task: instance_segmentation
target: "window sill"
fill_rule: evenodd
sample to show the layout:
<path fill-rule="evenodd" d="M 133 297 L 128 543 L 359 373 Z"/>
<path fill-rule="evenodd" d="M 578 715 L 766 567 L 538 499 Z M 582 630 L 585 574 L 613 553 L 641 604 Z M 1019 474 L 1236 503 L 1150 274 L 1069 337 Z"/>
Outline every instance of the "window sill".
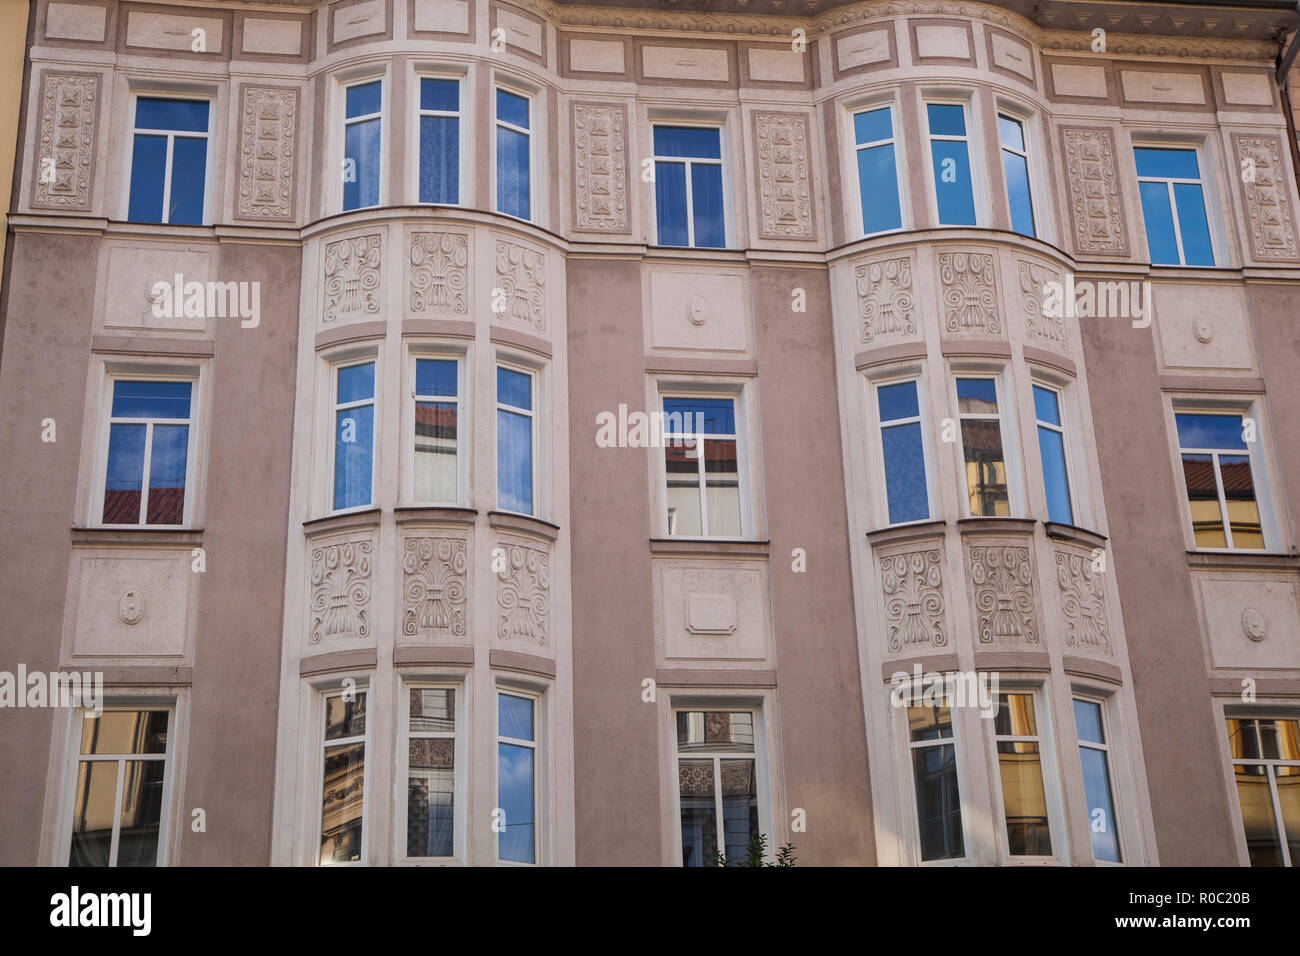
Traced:
<path fill-rule="evenodd" d="M 478 514 L 477 509 L 455 506 L 412 505 L 394 508 L 395 520 L 398 525 L 414 523 L 433 522 L 472 525 Z"/>
<path fill-rule="evenodd" d="M 651 555 L 726 555 L 767 557 L 770 552 L 770 542 L 766 540 L 736 539 L 684 538 L 649 538 Z"/>
<path fill-rule="evenodd" d="M 866 532 L 866 537 L 873 547 L 926 538 L 941 538 L 946 531 L 947 523 L 943 518 L 904 524 L 886 526 L 878 529 Z"/>
<path fill-rule="evenodd" d="M 1099 533 L 1073 525 L 1058 522 L 1044 521 L 1044 526 L 1047 536 L 1054 539 L 1068 541 L 1088 547 L 1105 549 L 1107 538 Z"/>
<path fill-rule="evenodd" d="M 533 517 L 511 512 L 497 511 L 488 512 L 489 525 L 495 529 L 508 530 L 534 536 L 552 542 L 556 540 L 560 529 L 558 525 Z"/>
<path fill-rule="evenodd" d="M 381 509 L 377 508 L 362 509 L 308 520 L 303 522 L 304 535 L 309 538 L 325 534 L 346 530 L 377 527 L 380 519 Z"/>
<path fill-rule="evenodd" d="M 71 531 L 73 545 L 148 545 L 177 546 L 202 545 L 203 528 L 131 528 L 107 527 L 83 528 L 73 527 Z"/>
<path fill-rule="evenodd" d="M 1289 554 L 1240 551 L 1215 551 L 1193 550 L 1186 552 L 1189 568 L 1196 569 L 1271 570 L 1280 570 L 1291 571 L 1300 570 L 1300 555 Z"/>

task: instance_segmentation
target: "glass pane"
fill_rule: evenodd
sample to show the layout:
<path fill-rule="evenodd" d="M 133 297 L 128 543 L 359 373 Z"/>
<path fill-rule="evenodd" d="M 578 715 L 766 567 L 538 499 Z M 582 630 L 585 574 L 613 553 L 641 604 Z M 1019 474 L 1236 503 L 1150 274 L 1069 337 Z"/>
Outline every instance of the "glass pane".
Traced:
<path fill-rule="evenodd" d="M 741 512 L 736 440 L 709 440 L 704 442 L 708 534 L 712 536 L 726 536 L 739 537 L 741 533 Z"/>
<path fill-rule="evenodd" d="M 338 369 L 337 390 L 337 404 L 374 399 L 375 372 L 374 362 L 366 364 L 342 367 Z"/>
<path fill-rule="evenodd" d="M 1060 426 L 1061 422 L 1059 414 L 1057 395 L 1054 391 L 1040 386 L 1034 385 L 1033 394 L 1036 417 L 1038 421 Z"/>
<path fill-rule="evenodd" d="M 1060 432 L 1039 425 L 1038 431 L 1039 445 L 1049 520 L 1066 524 L 1073 524 L 1063 439 Z"/>
<path fill-rule="evenodd" d="M 750 838 L 758 833 L 758 809 L 755 764 L 754 759 L 721 759 L 720 765 L 725 853 L 731 865 L 738 865 L 745 857 Z"/>
<path fill-rule="evenodd" d="M 1085 795 L 1094 859 L 1119 863 L 1121 859 L 1106 753 L 1089 747 L 1079 747 L 1085 791 Z M 1076 701 L 1076 721 L 1080 701 Z"/>
<path fill-rule="evenodd" d="M 931 135 L 941 135 L 964 136 L 965 132 L 964 108 L 960 105 L 950 104 L 927 104 L 927 113 Z"/>
<path fill-rule="evenodd" d="M 415 857 L 446 857 L 454 855 L 454 738 L 413 738 L 408 741 L 407 825 L 407 855 Z"/>
<path fill-rule="evenodd" d="M 1231 757 L 1235 759 L 1260 757 L 1258 738 L 1257 721 L 1250 719 L 1227 718 L 1226 723 Z"/>
<path fill-rule="evenodd" d="M 998 121 L 1000 141 L 1002 145 L 1024 152 L 1025 148 L 1022 125 L 1019 121 L 1004 115 L 998 115 Z"/>
<path fill-rule="evenodd" d="M 498 806 L 504 813 L 504 829 L 499 834 L 498 853 L 500 859 L 528 863 L 535 863 L 534 816 L 534 751 L 530 748 L 504 743 L 498 745 Z"/>
<path fill-rule="evenodd" d="M 167 145 L 167 137 L 138 134 L 134 137 L 132 159 L 128 220 L 135 222 L 162 222 L 163 199 Z"/>
<path fill-rule="evenodd" d="M 1013 855 L 1051 856 L 1052 850 L 1038 743 L 1002 740 L 998 745 L 998 757 L 1009 853 Z"/>
<path fill-rule="evenodd" d="M 209 101 L 199 101 L 142 97 L 137 99 L 136 120 L 136 129 L 164 130 L 190 132 L 207 132 L 209 120 Z"/>
<path fill-rule="evenodd" d="M 326 697 L 326 718 L 325 741 L 364 736 L 366 729 L 366 692 L 355 692 L 353 700 L 349 700 L 343 695 Z"/>
<path fill-rule="evenodd" d="M 654 152 L 657 157 L 680 157 L 721 159 L 719 128 L 656 126 L 654 130 Z"/>
<path fill-rule="evenodd" d="M 718 850 L 714 771 L 713 760 L 679 760 L 679 792 L 683 865 L 689 867 L 715 866 Z"/>
<path fill-rule="evenodd" d="M 456 204 L 459 200 L 459 148 L 458 119 L 451 117 L 420 116 L 419 201 L 423 203 Z"/>
<path fill-rule="evenodd" d="M 1300 759 L 1300 721 L 1294 720 L 1278 720 L 1274 722 L 1277 729 L 1280 759 L 1295 761 Z"/>
<path fill-rule="evenodd" d="M 665 416 L 664 434 L 696 434 L 698 424 L 703 423 L 703 435 L 734 435 L 736 431 L 734 401 L 730 399 L 664 397 L 663 408 Z"/>
<path fill-rule="evenodd" d="M 854 115 L 855 142 L 859 145 L 885 140 L 893 139 L 891 110 L 888 106 L 878 109 L 862 112 Z"/>
<path fill-rule="evenodd" d="M 334 481 L 334 509 L 341 509 L 368 505 L 372 502 L 373 443 L 373 404 L 339 410 L 336 414 L 336 435 Z"/>
<path fill-rule="evenodd" d="M 744 711 L 680 711 L 676 713 L 678 753 L 741 752 L 754 752 L 753 712 Z"/>
<path fill-rule="evenodd" d="M 454 360 L 418 359 L 416 363 L 416 394 L 420 396 L 457 396 L 457 385 L 458 363 Z"/>
<path fill-rule="evenodd" d="M 1037 737 L 1033 698 L 1032 694 L 1013 693 L 999 695 L 998 709 L 995 715 L 995 734 L 1000 736 Z"/>
<path fill-rule="evenodd" d="M 699 485 L 699 447 L 688 448 L 669 444 L 665 448 L 665 461 L 669 535 L 700 536 L 703 532 Z"/>
<path fill-rule="evenodd" d="M 98 717 L 88 714 L 83 719 L 82 730 L 81 755 L 113 755 L 166 754 L 168 711 L 127 711 L 105 711 Z"/>
<path fill-rule="evenodd" d="M 530 219 L 530 177 L 529 136 L 498 125 L 497 131 L 497 207 L 499 211 L 522 219 Z"/>
<path fill-rule="evenodd" d="M 534 741 L 533 717 L 533 703 L 530 699 L 502 693 L 498 695 L 498 732 L 499 736 L 520 740 Z"/>
<path fill-rule="evenodd" d="M 949 738 L 953 737 L 951 713 L 948 707 L 921 706 L 910 706 L 908 710 L 909 732 L 911 742 Z"/>
<path fill-rule="evenodd" d="M 901 211 L 895 153 L 893 143 L 857 150 L 857 156 L 864 231 L 865 235 L 901 228 Z"/>
<path fill-rule="evenodd" d="M 147 425 L 134 425 L 112 424 L 110 428 L 102 519 L 105 524 L 136 524 L 140 522 L 140 509 L 143 479 L 143 463 Z"/>
<path fill-rule="evenodd" d="M 153 867 L 157 865 L 160 824 L 163 800 L 163 789 L 165 765 L 163 761 L 127 760 L 124 765 L 124 772 L 117 861 L 118 867 Z"/>
<path fill-rule="evenodd" d="M 114 382 L 112 416 L 116 418 L 152 418 L 185 420 L 189 418 L 192 386 L 191 382 L 161 382 L 122 380 Z"/>
<path fill-rule="evenodd" d="M 1134 151 L 1137 173 L 1141 177 L 1153 177 L 1183 179 L 1199 179 L 1199 170 L 1195 150 L 1142 147 L 1136 147 Z"/>
<path fill-rule="evenodd" d="M 1175 415 L 1180 447 L 1186 449 L 1247 450 L 1243 434 L 1242 416 L 1189 413 L 1179 413 Z"/>
<path fill-rule="evenodd" d="M 1093 701 L 1074 699 L 1073 704 L 1074 717 L 1076 726 L 1077 739 L 1100 744 L 1105 744 L 1105 739 L 1102 718 L 1101 705 Z"/>
<path fill-rule="evenodd" d="M 998 412 L 996 380 L 987 378 L 956 378 L 956 388 L 960 413 L 988 414 L 993 415 Z"/>
<path fill-rule="evenodd" d="M 1292 866 L 1300 866 L 1300 767 L 1288 766 L 1276 766 L 1274 770 L 1279 805 Z"/>
<path fill-rule="evenodd" d="M 188 425 L 154 425 L 150 470 L 149 495 L 146 520 L 148 524 L 182 524 L 184 510 L 188 441 Z"/>
<path fill-rule="evenodd" d="M 960 800 L 954 747 L 950 744 L 923 747 L 913 750 L 913 757 L 922 860 L 954 858 L 964 855 Z"/>
<path fill-rule="evenodd" d="M 189 138 L 177 137 L 173 143 L 172 173 L 167 221 L 172 224 L 202 224 L 204 217 L 204 198 L 206 174 L 207 148 L 207 138 Z"/>
<path fill-rule="evenodd" d="M 1242 455 L 1221 455 L 1218 460 L 1234 548 L 1247 548 L 1262 549 L 1264 545 L 1259 513 L 1254 490 L 1249 457 Z"/>
<path fill-rule="evenodd" d="M 497 399 L 498 403 L 525 410 L 532 410 L 532 379 L 530 375 L 502 367 L 497 367 Z"/>
<path fill-rule="evenodd" d="M 929 517 L 928 496 L 920 423 L 882 428 L 882 438 L 889 517 L 891 523 L 921 520 Z"/>
<path fill-rule="evenodd" d="M 458 407 L 453 403 L 418 402 L 415 407 L 414 470 L 414 493 L 417 501 L 451 503 L 458 500 L 457 428 Z"/>
<path fill-rule="evenodd" d="M 376 81 L 349 87 L 346 91 L 346 117 L 350 118 L 379 113 L 381 109 L 382 95 L 382 81 Z"/>
<path fill-rule="evenodd" d="M 877 393 L 880 411 L 880 420 L 884 422 L 920 416 L 916 382 L 911 381 L 877 387 Z"/>
<path fill-rule="evenodd" d="M 655 162 L 655 182 L 657 237 L 658 244 L 668 246 L 687 246 L 689 242 L 686 196 L 686 165 L 682 163 Z"/>
<path fill-rule="evenodd" d="M 694 210 L 694 244 L 698 247 L 721 248 L 725 246 L 725 229 L 723 216 L 722 169 L 720 165 L 696 165 L 691 166 L 692 178 L 692 195 Z"/>
<path fill-rule="evenodd" d="M 1183 454 L 1182 459 L 1184 475 L 1196 545 L 1203 548 L 1224 548 L 1227 544 L 1217 489 L 1212 455 Z"/>
<path fill-rule="evenodd" d="M 1003 151 L 1002 156 L 1008 199 L 1012 231 L 1031 237 L 1035 236 L 1033 213 L 1028 165 L 1026 158 L 1014 153 Z"/>
<path fill-rule="evenodd" d="M 1179 231 L 1183 243 L 1184 262 L 1189 265 L 1214 266 L 1214 257 L 1201 185 L 1176 183 L 1173 187 L 1175 203 L 1178 211 Z"/>
<path fill-rule="evenodd" d="M 420 106 L 421 110 L 434 110 L 456 112 L 459 108 L 459 84 L 458 80 L 448 79 L 421 78 L 421 97 Z"/>
<path fill-rule="evenodd" d="M 970 512 L 972 516 L 1010 516 L 1006 469 L 998 421 L 968 420 L 961 421 L 963 449 L 965 460 Z"/>
<path fill-rule="evenodd" d="M 345 158 L 349 161 L 344 168 L 344 209 L 349 210 L 378 205 L 379 199 L 381 120 L 377 118 L 345 126 Z"/>
<path fill-rule="evenodd" d="M 1167 185 L 1162 182 L 1138 182 L 1149 254 L 1152 264 L 1180 264 Z"/>
<path fill-rule="evenodd" d="M 364 783 L 364 743 L 325 748 L 322 805 L 322 819 L 320 861 L 322 865 L 356 861 L 361 859 Z"/>
<path fill-rule="evenodd" d="M 531 515 L 533 510 L 532 463 L 532 418 L 498 409 L 497 420 L 497 466 L 498 506 L 505 510 Z"/>
<path fill-rule="evenodd" d="M 69 865 L 73 867 L 107 867 L 110 863 L 111 846 L 118 768 L 117 762 L 79 762 L 75 796 Z"/>
<path fill-rule="evenodd" d="M 967 145 L 965 141 L 932 140 L 931 145 L 939 223 L 945 225 L 975 225 L 976 219 Z"/>
<path fill-rule="evenodd" d="M 1279 867 L 1283 865 L 1277 822 L 1274 812 L 1268 777 L 1263 766 L 1235 766 L 1235 778 L 1250 862 L 1253 867 Z"/>
<path fill-rule="evenodd" d="M 451 688 L 411 688 L 409 692 L 409 729 L 413 732 L 453 732 L 455 728 L 455 690 Z"/>
<path fill-rule="evenodd" d="M 498 119 L 524 129 L 530 129 L 529 116 L 529 103 L 528 98 L 499 89 L 496 91 L 497 115 Z"/>

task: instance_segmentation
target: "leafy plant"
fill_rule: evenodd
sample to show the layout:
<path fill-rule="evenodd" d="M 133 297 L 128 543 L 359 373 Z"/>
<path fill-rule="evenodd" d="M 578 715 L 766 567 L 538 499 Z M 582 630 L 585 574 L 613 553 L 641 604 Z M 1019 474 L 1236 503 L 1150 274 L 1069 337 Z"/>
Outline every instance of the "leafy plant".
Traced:
<path fill-rule="evenodd" d="M 767 836 L 763 834 L 756 834 L 751 836 L 742 859 L 734 865 L 744 867 L 786 867 L 795 866 L 796 860 L 792 844 L 788 842 L 777 849 L 774 862 L 764 862 L 767 851 Z M 717 866 L 724 867 L 730 865 L 724 852 L 718 851 L 716 855 Z"/>

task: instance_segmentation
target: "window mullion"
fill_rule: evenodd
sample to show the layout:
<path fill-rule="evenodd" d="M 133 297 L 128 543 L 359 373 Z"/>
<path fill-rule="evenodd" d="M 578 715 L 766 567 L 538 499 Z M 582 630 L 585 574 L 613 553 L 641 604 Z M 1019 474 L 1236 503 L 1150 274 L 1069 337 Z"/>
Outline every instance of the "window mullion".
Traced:
<path fill-rule="evenodd" d="M 715 824 L 718 850 L 725 854 L 726 850 L 725 837 L 725 829 L 721 789 L 722 785 L 720 763 L 721 757 L 717 755 L 713 756 L 714 769 L 713 781 L 715 805 Z"/>
<path fill-rule="evenodd" d="M 694 247 L 693 195 L 692 182 L 692 164 L 689 159 L 683 163 L 684 169 L 685 191 L 686 204 L 685 215 L 688 233 L 688 246 Z"/>
<path fill-rule="evenodd" d="M 1222 524 L 1224 530 L 1226 545 L 1229 549 L 1233 547 L 1230 518 L 1226 502 L 1226 495 L 1223 485 L 1220 462 L 1219 452 L 1215 451 L 1211 453 Z"/>
<path fill-rule="evenodd" d="M 147 509 L 150 487 L 150 480 L 154 422 L 149 420 L 146 425 L 144 457 L 142 464 L 140 509 L 138 513 L 138 524 L 147 524 Z"/>
<path fill-rule="evenodd" d="M 1182 242 L 1177 203 L 1172 179 L 1166 181 L 1171 213 L 1171 221 L 1174 232 L 1180 265 L 1186 264 L 1186 259 Z"/>
<path fill-rule="evenodd" d="M 1283 856 L 1283 866 L 1293 866 L 1290 854 L 1287 835 L 1281 809 L 1281 803 L 1277 789 L 1275 766 L 1267 763 L 1265 769 L 1269 784 L 1273 828 L 1278 837 L 1280 849 Z"/>
<path fill-rule="evenodd" d="M 113 815 L 111 826 L 111 839 L 110 846 L 109 867 L 116 867 L 120 841 L 120 830 L 121 812 L 126 760 L 120 756 L 117 760 L 117 771 L 115 787 L 115 797 Z"/>

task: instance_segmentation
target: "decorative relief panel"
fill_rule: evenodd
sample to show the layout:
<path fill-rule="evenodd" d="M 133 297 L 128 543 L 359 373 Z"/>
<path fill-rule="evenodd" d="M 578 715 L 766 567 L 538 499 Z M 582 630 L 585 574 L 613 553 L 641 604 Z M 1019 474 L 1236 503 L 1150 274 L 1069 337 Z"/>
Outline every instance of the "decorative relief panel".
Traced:
<path fill-rule="evenodd" d="M 499 541 L 493 553 L 493 565 L 496 575 L 497 637 L 505 641 L 519 640 L 542 647 L 549 647 L 550 557 L 548 552 L 519 543 Z"/>
<path fill-rule="evenodd" d="M 501 306 L 498 310 L 498 292 L 493 290 L 493 311 L 505 318 L 534 326 L 539 331 L 545 331 L 545 277 L 546 257 L 543 253 L 526 246 L 500 239 L 496 240 L 496 283 L 500 292 Z"/>
<path fill-rule="evenodd" d="M 888 634 L 888 649 L 892 652 L 912 650 L 915 645 L 928 644 L 935 648 L 947 645 L 945 628 L 942 577 L 942 550 L 935 547 L 923 550 L 879 556 L 879 560 Z"/>
<path fill-rule="evenodd" d="M 1275 135 L 1254 136 L 1233 133 L 1232 137 L 1237 167 L 1242 173 L 1246 209 L 1249 222 L 1249 236 L 1253 257 L 1263 260 L 1287 260 L 1297 258 L 1297 239 L 1280 141 Z"/>
<path fill-rule="evenodd" d="M 761 226 L 760 233 L 765 238 L 812 239 L 813 231 L 807 123 L 806 115 L 787 113 L 755 113 L 755 122 Z"/>
<path fill-rule="evenodd" d="M 968 550 L 969 573 L 974 592 L 978 639 L 981 644 L 1006 643 L 1040 643 L 1035 611 L 1033 559 L 1029 546 L 1001 543 L 970 546 Z"/>
<path fill-rule="evenodd" d="M 573 107 L 575 185 L 574 191 L 576 208 L 575 229 L 582 231 L 613 233 L 627 233 L 628 215 L 626 178 L 626 110 L 623 106 L 578 104 Z"/>
<path fill-rule="evenodd" d="M 199 582 L 191 569 L 189 549 L 122 549 L 73 547 L 68 594 L 70 598 L 64 623 L 65 633 L 64 653 L 70 657 L 115 658 L 121 664 L 126 657 L 142 660 L 169 658 L 171 664 L 188 653 L 197 605 Z"/>
<path fill-rule="evenodd" d="M 1107 618 L 1103 572 L 1094 569 L 1092 555 L 1078 552 L 1058 551 L 1055 556 L 1057 579 L 1066 626 L 1065 639 L 1068 646 L 1075 649 L 1101 652 L 1113 657 Z"/>
<path fill-rule="evenodd" d="M 1109 129 L 1090 127 L 1063 127 L 1061 132 L 1064 149 L 1076 248 L 1080 253 L 1128 256 L 1128 244 L 1115 166 L 1113 133 Z"/>
<path fill-rule="evenodd" d="M 373 234 L 344 239 L 326 244 L 324 255 L 324 277 L 325 303 L 323 319 L 327 323 L 342 319 L 362 319 L 379 314 L 383 240 L 381 235 Z"/>
<path fill-rule="evenodd" d="M 652 561 L 656 640 L 660 662 L 666 665 L 708 666 L 771 659 L 771 623 L 767 560 L 710 558 L 700 559 L 657 557 Z"/>
<path fill-rule="evenodd" d="M 403 545 L 402 633 L 407 636 L 442 638 L 462 638 L 466 636 L 467 575 L 468 565 L 466 538 L 435 535 L 404 538 Z"/>
<path fill-rule="evenodd" d="M 898 335 L 914 335 L 916 330 L 913 283 L 913 265 L 911 256 L 883 259 L 859 264 L 855 271 L 860 319 L 862 324 L 861 341 L 867 345 L 875 339 Z"/>
<path fill-rule="evenodd" d="M 1062 276 L 1059 271 L 1029 260 L 1018 260 L 1017 265 L 1022 304 L 1025 320 L 1026 335 L 1032 343 L 1054 347 L 1062 351 L 1069 351 L 1069 342 L 1065 327 L 1064 315 L 1045 314 L 1046 287 L 1049 282 L 1062 283 Z"/>
<path fill-rule="evenodd" d="M 242 94 L 240 143 L 238 215 L 242 218 L 281 220 L 293 218 L 295 155 L 298 90 L 283 88 L 243 87 Z"/>
<path fill-rule="evenodd" d="M 948 251 L 939 253 L 938 265 L 946 330 L 951 333 L 1001 333 L 1002 328 L 999 316 L 997 287 L 994 255 L 987 253 L 965 253 Z"/>
<path fill-rule="evenodd" d="M 43 90 L 40 120 L 38 160 L 33 175 L 34 186 L 33 205 L 66 209 L 88 209 L 90 205 L 90 190 L 98 104 L 99 75 L 90 74 L 46 72 L 42 77 Z"/>
<path fill-rule="evenodd" d="M 319 545 L 311 550 L 310 643 L 317 644 L 323 640 L 337 638 L 366 638 L 370 635 L 369 612 L 371 595 L 372 543 L 368 540 L 351 540 Z"/>
<path fill-rule="evenodd" d="M 468 315 L 469 262 L 469 244 L 467 234 L 447 232 L 413 232 L 410 236 L 410 258 L 409 307 L 411 312 Z"/>

